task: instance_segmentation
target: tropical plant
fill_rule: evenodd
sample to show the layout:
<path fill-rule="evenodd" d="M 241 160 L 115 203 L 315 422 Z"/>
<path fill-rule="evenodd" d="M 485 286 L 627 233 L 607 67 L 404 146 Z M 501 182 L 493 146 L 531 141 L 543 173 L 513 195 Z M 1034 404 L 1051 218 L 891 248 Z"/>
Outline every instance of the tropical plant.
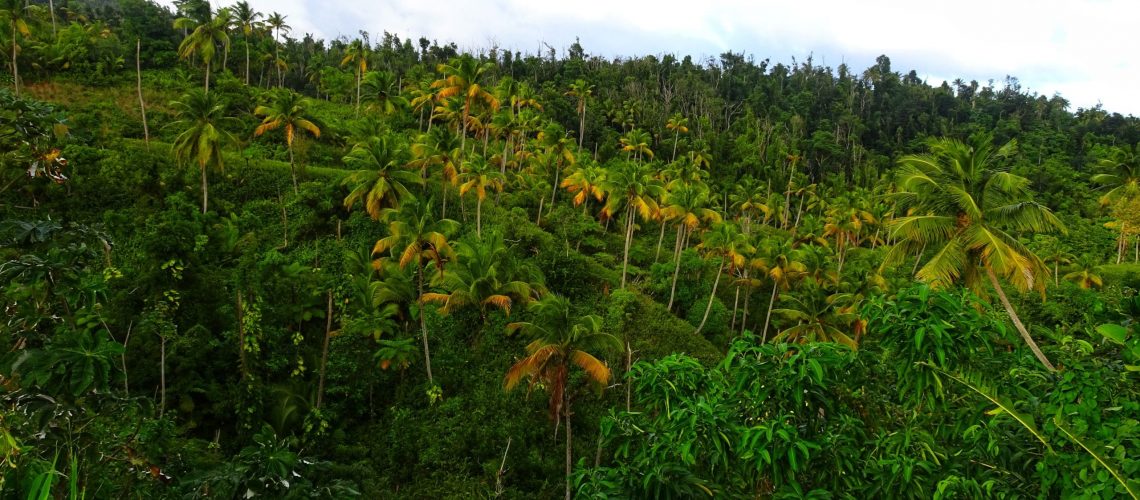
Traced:
<path fill-rule="evenodd" d="M 504 186 L 505 178 L 485 157 L 475 156 L 463 162 L 459 174 L 456 178 L 456 182 L 459 183 L 459 193 L 461 197 L 473 192 L 476 199 L 476 222 L 477 236 L 482 238 L 482 206 L 489 189 L 500 193 Z"/>
<path fill-rule="evenodd" d="M 713 225 L 711 229 L 702 235 L 702 241 L 699 246 L 706 256 L 718 260 L 717 273 L 701 322 L 696 329 L 696 333 L 700 332 L 707 322 L 721 277 L 727 266 L 730 274 L 745 264 L 745 254 L 751 251 L 747 236 L 741 233 L 738 226 L 731 222 L 721 222 Z"/>
<path fill-rule="evenodd" d="M 289 156 L 290 171 L 295 194 L 298 190 L 298 185 L 295 164 L 293 144 L 298 132 L 307 132 L 319 138 L 322 130 L 308 112 L 310 104 L 308 99 L 290 90 L 285 89 L 273 90 L 267 104 L 257 106 L 254 111 L 255 116 L 262 118 L 262 123 L 254 130 L 254 136 L 260 136 L 266 132 L 282 128 Z"/>
<path fill-rule="evenodd" d="M 426 293 L 420 298 L 423 303 L 437 302 L 442 304 L 440 311 L 446 315 L 464 308 L 474 308 L 486 324 L 490 308 L 500 309 L 508 317 L 514 304 L 527 304 L 543 290 L 537 271 L 513 259 L 500 234 L 492 233 L 487 238 L 457 242 L 456 247 L 457 261 L 436 278 L 434 284 L 448 293 Z"/>
<path fill-rule="evenodd" d="M 221 127 L 227 121 L 225 104 L 215 96 L 202 91 L 192 90 L 177 101 L 171 102 L 170 107 L 174 109 L 176 120 L 169 125 L 180 132 L 175 138 L 172 145 L 172 151 L 176 159 L 183 164 L 193 162 L 197 164 L 201 174 L 202 200 L 202 213 L 206 213 L 208 201 L 207 168 L 224 169 L 223 147 L 233 141 L 232 135 Z"/>
<path fill-rule="evenodd" d="M 355 112 L 356 116 L 359 116 L 361 101 L 361 90 L 363 75 L 367 71 L 369 55 L 371 51 L 367 42 L 359 38 L 357 38 L 347 45 L 344 55 L 340 63 L 340 66 L 351 65 L 355 73 L 356 87 Z"/>
<path fill-rule="evenodd" d="M 437 71 L 442 74 L 441 78 L 432 83 L 432 88 L 436 90 L 436 98 L 438 102 L 454 96 L 461 97 L 463 105 L 460 118 L 461 128 L 461 141 L 460 150 L 465 152 L 465 143 L 468 127 L 468 119 L 474 106 L 478 103 L 482 103 L 493 109 L 498 109 L 499 102 L 482 84 L 486 74 L 493 68 L 493 64 L 480 62 L 470 55 L 465 54 L 448 62 L 438 66 Z"/>
<path fill-rule="evenodd" d="M 219 44 L 228 53 L 230 42 L 228 28 L 233 22 L 230 9 L 220 9 L 217 13 L 205 22 L 200 23 L 190 18 L 180 18 L 173 23 L 175 29 L 193 28 L 192 32 L 181 42 L 178 49 L 179 57 L 185 59 L 196 56 L 205 64 L 204 92 L 208 93 L 212 64 L 215 59 Z"/>
<path fill-rule="evenodd" d="M 582 315 L 573 313 L 568 299 L 555 295 L 551 295 L 533 303 L 528 308 L 534 320 L 530 321 L 507 324 L 508 333 L 517 332 L 535 338 L 526 348 L 527 356 L 515 363 L 508 371 L 504 379 L 504 385 L 509 392 L 525 377 L 529 378 L 531 387 L 540 385 L 549 391 L 549 411 L 551 418 L 557 421 L 565 419 L 566 446 L 565 450 L 566 498 L 571 499 L 572 445 L 571 406 L 573 391 L 568 385 L 570 381 L 569 370 L 572 365 L 581 369 L 587 381 L 601 389 L 608 384 L 612 376 L 610 368 L 596 356 L 621 351 L 621 344 L 617 338 L 602 331 L 602 317 L 595 315 Z"/>
<path fill-rule="evenodd" d="M 639 163 L 622 162 L 608 173 L 602 187 L 608 197 L 602 212 L 604 217 L 613 217 L 620 212 L 624 212 L 625 224 L 621 288 L 625 288 L 628 263 L 629 251 L 636 224 L 636 218 L 639 214 L 644 219 L 651 218 L 658 199 L 664 192 L 664 188 L 647 165 Z"/>
<path fill-rule="evenodd" d="M 678 113 L 671 116 L 666 125 L 666 129 L 672 131 L 674 134 L 674 142 L 672 154 L 670 162 L 676 161 L 676 152 L 680 134 L 686 134 L 689 132 L 688 125 L 688 119 Z"/>
<path fill-rule="evenodd" d="M 938 139 L 929 141 L 930 153 L 902 157 L 896 183 L 899 191 L 892 196 L 900 208 L 908 214 L 895 219 L 891 225 L 892 237 L 897 241 L 884 258 L 884 267 L 898 264 L 926 248 L 934 249 L 934 255 L 917 272 L 918 278 L 935 286 L 945 286 L 960 281 L 976 293 L 983 294 L 981 273 L 986 276 L 1021 336 L 1040 362 L 1050 371 L 1055 369 L 1032 338 L 1010 303 L 998 278 L 1004 277 L 1019 290 L 1044 290 L 1048 271 L 1041 259 L 1007 231 L 1042 232 L 1062 228 L 1062 224 L 1047 207 L 1031 200 L 1029 180 L 1011 173 L 999 162 L 1013 153 L 1015 142 L 995 149 L 988 136 L 976 136 L 968 143 L 952 139 Z"/>
<path fill-rule="evenodd" d="M 421 184 L 424 180 L 416 173 L 403 169 L 406 162 L 406 147 L 396 142 L 391 134 L 384 134 L 378 137 L 372 137 L 354 145 L 351 151 L 343 158 L 344 164 L 356 170 L 341 182 L 353 188 L 344 200 L 345 209 L 351 209 L 357 202 L 361 202 L 367 212 L 374 220 L 379 220 L 382 208 L 398 208 L 401 201 L 412 196 L 407 186 Z"/>

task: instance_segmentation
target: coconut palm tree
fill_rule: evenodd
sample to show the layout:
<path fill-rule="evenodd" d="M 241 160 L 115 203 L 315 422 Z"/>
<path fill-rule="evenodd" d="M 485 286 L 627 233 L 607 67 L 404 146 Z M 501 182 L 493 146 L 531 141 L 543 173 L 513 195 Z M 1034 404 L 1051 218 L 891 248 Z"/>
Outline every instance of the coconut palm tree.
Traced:
<path fill-rule="evenodd" d="M 565 95 L 577 98 L 577 103 L 576 110 L 579 117 L 579 127 L 578 146 L 581 150 L 584 136 L 584 125 L 587 105 L 587 101 L 593 94 L 593 90 L 594 86 L 580 79 L 574 81 Z"/>
<path fill-rule="evenodd" d="M 772 291 L 763 329 L 761 343 L 766 342 L 768 329 L 770 325 L 773 308 L 780 291 L 789 289 L 792 283 L 807 275 L 807 267 L 798 260 L 799 254 L 789 239 L 777 236 L 763 240 L 761 246 L 763 258 L 755 263 L 757 268 L 763 270 L 772 283 Z"/>
<path fill-rule="evenodd" d="M 358 38 L 349 43 L 345 50 L 344 55 L 340 63 L 341 66 L 350 65 L 355 71 L 356 89 L 355 115 L 359 116 L 361 101 L 361 89 L 363 76 L 367 69 L 369 56 L 371 51 L 369 45 L 363 40 Z"/>
<path fill-rule="evenodd" d="M 641 163 L 623 162 L 607 174 L 601 188 L 607 193 L 607 201 L 602 212 L 605 217 L 611 218 L 621 211 L 625 214 L 625 236 L 621 288 L 625 288 L 628 265 L 629 252 L 638 214 L 644 219 L 651 218 L 660 196 L 664 194 L 664 187 L 654 174 L 651 168 Z"/>
<path fill-rule="evenodd" d="M 442 303 L 441 313 L 448 314 L 466 308 L 476 309 L 485 325 L 491 308 L 499 309 L 509 317 L 513 306 L 517 304 L 525 304 L 536 298 L 544 289 L 539 273 L 531 267 L 523 265 L 512 258 L 500 234 L 494 232 L 485 239 L 460 241 L 456 245 L 457 260 L 433 282 L 448 293 L 426 293 L 420 298 L 423 303 Z"/>
<path fill-rule="evenodd" d="M 174 109 L 176 121 L 169 125 L 180 132 L 173 141 L 172 152 L 179 163 L 185 164 L 191 162 L 196 163 L 201 172 L 202 194 L 202 212 L 206 213 L 208 205 L 207 169 L 212 168 L 220 171 L 224 168 L 223 147 L 234 139 L 221 126 L 229 120 L 226 116 L 226 107 L 216 96 L 200 91 L 192 90 L 177 101 L 171 102 L 170 107 Z"/>
<path fill-rule="evenodd" d="M 687 126 L 689 120 L 678 113 L 672 116 L 668 121 L 666 125 L 666 129 L 674 132 L 674 145 L 670 162 L 676 161 L 676 152 L 680 134 L 687 134 L 689 130 Z"/>
<path fill-rule="evenodd" d="M 1133 199 L 1140 195 L 1140 157 L 1134 149 L 1119 152 L 1114 158 L 1103 159 L 1098 163 L 1101 167 L 1109 169 L 1110 173 L 1097 174 L 1092 176 L 1092 182 L 1099 184 L 1107 190 L 1100 199 L 1101 205 L 1107 205 L 1125 199 Z"/>
<path fill-rule="evenodd" d="M 279 128 L 283 129 L 289 155 L 290 169 L 295 195 L 298 191 L 298 187 L 293 146 L 295 136 L 301 131 L 308 132 L 319 139 L 321 132 L 320 127 L 315 123 L 315 119 L 308 114 L 309 100 L 299 94 L 287 89 L 279 89 L 272 92 L 268 104 L 257 106 L 254 111 L 255 116 L 262 118 L 262 122 L 254 131 L 254 136 L 259 136 L 265 133 Z"/>
<path fill-rule="evenodd" d="M 727 268 L 730 274 L 745 264 L 745 254 L 752 251 L 747 236 L 740 232 L 738 226 L 731 222 L 721 222 L 716 224 L 702 236 L 702 241 L 699 247 L 707 257 L 718 259 L 717 273 L 701 323 L 697 327 L 694 333 L 700 333 L 707 321 L 723 271 Z"/>
<path fill-rule="evenodd" d="M 885 257 L 884 266 L 898 265 L 924 248 L 935 249 L 934 256 L 917 271 L 918 278 L 935 286 L 946 286 L 960 281 L 979 294 L 984 294 L 982 275 L 986 276 L 1021 336 L 1040 362 L 1052 372 L 1054 367 L 1040 350 L 1008 300 L 999 278 L 1004 278 L 1019 290 L 1038 290 L 1043 294 L 1049 272 L 1042 260 L 1007 231 L 1042 232 L 1063 228 L 1061 223 L 1048 208 L 1032 200 L 1028 180 L 1009 172 L 999 162 L 1012 154 L 1016 144 L 1011 142 L 999 148 L 993 146 L 989 137 L 977 136 L 967 143 L 951 139 L 936 139 L 929 142 L 930 153 L 905 156 L 899 159 L 900 169 L 895 180 L 899 191 L 893 195 L 897 205 L 907 215 L 895 218 L 891 226 L 892 237 L 897 241 Z"/>
<path fill-rule="evenodd" d="M 453 258 L 455 254 L 448 240 L 449 235 L 459 226 L 456 221 L 438 218 L 433 212 L 431 199 L 425 202 L 412 198 L 402 203 L 399 209 L 384 209 L 380 217 L 387 222 L 389 235 L 378 240 L 371 251 L 375 255 L 390 252 L 396 257 L 398 265 L 403 269 L 414 262 L 417 270 L 418 295 L 421 301 L 424 296 L 425 266 L 432 262 L 438 270 L 442 271 L 446 260 Z M 434 386 L 427 329 L 422 307 L 418 313 L 421 330 L 425 360 L 425 367 L 429 383 Z"/>
<path fill-rule="evenodd" d="M 389 71 L 372 71 L 365 74 L 363 78 L 363 94 L 361 98 L 368 108 L 384 115 L 390 115 L 408 106 L 408 101 L 400 95 L 395 76 Z"/>
<path fill-rule="evenodd" d="M 205 92 L 209 93 L 209 83 L 212 66 L 219 44 L 225 51 L 229 51 L 230 41 L 228 30 L 232 22 L 232 15 L 230 9 L 222 8 L 214 16 L 205 22 L 199 23 L 191 18 L 178 18 L 174 24 L 174 28 L 193 28 L 193 32 L 186 36 L 179 46 L 178 53 L 180 58 L 186 59 L 196 55 L 205 65 Z"/>
<path fill-rule="evenodd" d="M 652 139 L 649 133 L 639 129 L 634 129 L 624 135 L 619 139 L 623 149 L 627 154 L 627 160 L 631 157 L 641 164 L 643 157 L 654 158 L 654 153 L 650 147 L 650 143 Z"/>
<path fill-rule="evenodd" d="M 487 73 L 493 69 L 493 64 L 488 62 L 482 63 L 466 53 L 444 64 L 440 64 L 436 70 L 444 76 L 432 83 L 432 88 L 437 90 L 436 97 L 437 101 L 443 100 L 453 96 L 458 96 L 462 98 L 463 105 L 460 120 L 462 129 L 461 136 L 461 150 L 465 151 L 465 143 L 468 127 L 468 119 L 475 104 L 482 103 L 493 109 L 498 109 L 499 101 L 481 84 Z"/>
<path fill-rule="evenodd" d="M 1064 279 L 1071 282 L 1084 289 L 1098 289 L 1103 287 L 1103 279 L 1098 273 L 1099 266 L 1095 258 L 1087 254 L 1083 254 L 1075 263 L 1075 269 L 1064 276 Z"/>
<path fill-rule="evenodd" d="M 459 184 L 459 193 L 461 197 L 473 192 L 477 202 L 477 215 L 476 219 L 477 225 L 477 236 L 481 239 L 481 208 L 489 189 L 500 193 L 504 186 L 505 178 L 485 157 L 475 156 L 463 162 L 459 174 L 456 179 Z"/>
<path fill-rule="evenodd" d="M 605 194 L 602 188 L 606 173 L 605 169 L 594 163 L 589 163 L 578 168 L 561 182 L 560 186 L 575 195 L 572 200 L 574 206 L 583 206 L 583 212 L 587 213 L 590 197 L 601 203 L 605 198 Z"/>
<path fill-rule="evenodd" d="M 509 333 L 519 332 L 535 339 L 526 347 L 527 356 L 515 363 L 504 376 L 504 387 L 509 391 L 516 387 L 523 378 L 529 378 L 531 387 L 542 386 L 549 392 L 549 410 L 551 418 L 559 422 L 565 417 L 566 431 L 565 460 L 566 500 L 571 499 L 572 443 L 571 406 L 573 391 L 568 385 L 570 381 L 569 371 L 572 366 L 578 367 L 588 382 L 602 390 L 612 378 L 610 367 L 596 356 L 621 351 L 621 342 L 615 337 L 602 331 L 602 317 L 595 315 L 582 315 L 572 312 L 569 300 L 560 296 L 552 295 L 532 303 L 528 308 L 533 318 L 531 322 L 508 323 L 507 329 Z"/>
<path fill-rule="evenodd" d="M 28 23 L 28 3 L 23 0 L 0 0 L 0 15 L 8 21 L 10 36 L 11 52 L 11 63 L 14 93 L 16 97 L 20 97 L 20 84 L 18 62 L 18 56 L 20 52 L 19 37 L 30 37 L 31 33 Z"/>
<path fill-rule="evenodd" d="M 252 8 L 247 1 L 243 0 L 236 3 L 233 8 L 234 19 L 241 30 L 243 34 L 245 42 L 245 84 L 248 86 L 250 82 L 250 36 L 255 32 L 260 30 L 261 24 L 259 20 L 264 15 Z"/>
<path fill-rule="evenodd" d="M 408 189 L 409 185 L 421 184 L 424 180 L 414 172 L 403 169 L 407 162 L 407 154 L 403 145 L 398 143 L 391 134 L 383 134 L 378 137 L 372 137 L 356 144 L 343 160 L 346 165 L 356 170 L 342 181 L 344 185 L 353 186 L 352 190 L 344 200 L 345 209 L 351 209 L 358 201 L 362 203 L 372 219 L 379 220 L 382 208 L 398 208 L 401 201 L 412 197 Z"/>
<path fill-rule="evenodd" d="M 776 309 L 773 312 L 795 323 L 775 335 L 774 341 L 806 342 L 811 341 L 823 341 L 839 343 L 854 349 L 858 347 L 857 341 L 852 337 L 857 336 L 856 332 L 861 326 L 855 307 L 848 307 L 853 299 L 851 294 L 833 293 L 825 287 L 812 283 L 795 295 L 786 295 L 780 300 L 787 303 L 787 307 Z"/>
<path fill-rule="evenodd" d="M 275 66 L 277 67 L 278 79 L 278 86 L 282 86 L 283 82 L 282 65 L 280 55 L 280 45 L 279 38 L 283 33 L 287 33 L 291 30 L 290 26 L 286 24 L 285 19 L 288 17 L 274 12 L 267 17 L 265 24 L 274 32 L 274 45 L 275 51 L 274 56 Z"/>
<path fill-rule="evenodd" d="M 665 197 L 662 212 L 668 219 L 677 221 L 677 233 L 673 258 L 675 263 L 669 300 L 667 308 L 671 310 L 674 302 L 676 285 L 680 267 L 680 255 L 684 248 L 684 243 L 692 232 L 696 231 L 702 224 L 714 224 L 722 221 L 721 215 L 714 210 L 707 208 L 710 200 L 710 192 L 706 186 L 698 185 L 680 185 L 671 190 Z"/>

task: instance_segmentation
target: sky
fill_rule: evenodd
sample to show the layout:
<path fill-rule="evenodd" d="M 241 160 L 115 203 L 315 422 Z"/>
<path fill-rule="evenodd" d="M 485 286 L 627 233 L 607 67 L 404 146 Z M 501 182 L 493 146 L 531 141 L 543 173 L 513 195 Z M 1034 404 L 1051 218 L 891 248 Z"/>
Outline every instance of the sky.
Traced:
<path fill-rule="evenodd" d="M 691 0 L 248 0 L 258 11 L 284 13 L 297 38 L 308 32 L 320 38 L 357 37 L 360 29 L 376 35 L 388 31 L 416 41 L 420 36 L 476 51 L 493 46 L 532 54 L 552 45 L 562 57 L 577 36 L 588 55 L 628 57 L 669 53 L 701 60 L 730 51 L 786 64 L 812 56 L 814 63 L 834 68 L 845 62 L 853 71 L 862 72 L 882 53 L 890 57 L 893 71 L 905 73 L 912 69 L 932 86 L 957 78 L 986 85 L 991 78 L 999 88 L 1007 75 L 1018 77 L 1023 90 L 1049 96 L 1059 93 L 1072 104 L 1070 110 L 1101 105 L 1108 111 L 1140 116 L 1140 60 L 1137 56 L 1136 20 L 1140 17 L 1140 3 L 1133 0 L 961 0 L 946 2 L 873 0 L 801 1 Z M 234 0 L 222 0 L 216 6 L 232 4 Z"/>

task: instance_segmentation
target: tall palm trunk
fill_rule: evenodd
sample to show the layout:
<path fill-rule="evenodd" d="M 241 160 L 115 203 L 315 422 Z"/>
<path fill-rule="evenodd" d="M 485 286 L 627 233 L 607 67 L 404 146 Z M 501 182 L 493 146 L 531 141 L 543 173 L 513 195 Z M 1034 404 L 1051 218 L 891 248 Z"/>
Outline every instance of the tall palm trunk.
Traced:
<path fill-rule="evenodd" d="M 620 288 L 625 289 L 628 266 L 629 248 L 630 250 L 632 236 L 634 228 L 634 223 L 633 219 L 634 213 L 632 205 L 632 203 L 627 209 L 625 239 L 623 255 L 623 264 L 621 282 Z"/>
<path fill-rule="evenodd" d="M 274 66 L 276 67 L 278 76 L 278 85 L 279 87 L 283 86 L 283 76 L 281 67 L 280 62 L 280 57 L 279 53 L 280 45 L 278 40 L 280 33 L 280 27 L 277 31 L 277 36 L 275 36 L 275 55 Z"/>
<path fill-rule="evenodd" d="M 355 113 L 355 117 L 359 117 L 360 108 L 361 102 L 361 86 L 362 72 L 360 67 L 358 63 L 357 67 L 356 78 L 356 94 Z"/>
<path fill-rule="evenodd" d="M 566 429 L 565 436 L 566 440 L 565 449 L 565 481 L 566 485 L 565 496 L 565 500 L 571 500 L 572 451 L 571 406 L 570 392 L 564 387 L 564 403 L 563 407 L 566 424 Z"/>
<path fill-rule="evenodd" d="M 657 242 L 656 251 L 655 255 L 654 264 L 658 262 L 661 250 L 666 224 L 666 220 L 662 217 L 660 228 L 659 238 Z"/>
<path fill-rule="evenodd" d="M 584 124 L 586 105 L 583 98 L 582 108 L 580 113 L 579 136 L 578 146 L 580 150 L 582 147 L 584 135 Z"/>
<path fill-rule="evenodd" d="M 249 46 L 249 42 L 247 38 L 245 45 L 245 83 L 248 87 L 250 83 L 250 63 Z"/>
<path fill-rule="evenodd" d="M 290 143 L 287 148 L 289 153 L 290 169 L 295 195 L 299 193 L 297 177 L 295 169 L 294 156 L 293 148 Z"/>
<path fill-rule="evenodd" d="M 330 289 L 327 296 L 326 330 L 323 342 L 317 395 L 316 408 L 320 409 L 322 405 L 326 376 L 329 349 L 332 332 L 333 302 L 333 295 Z"/>
<path fill-rule="evenodd" d="M 724 257 L 722 257 L 718 266 L 718 272 L 714 281 L 714 285 L 701 322 L 696 329 L 694 333 L 700 333 L 707 321 L 716 293 L 720 278 L 723 272 Z"/>
<path fill-rule="evenodd" d="M 54 7 L 54 0 L 49 0 L 49 10 L 51 18 L 53 38 L 57 37 L 57 28 L 56 17 Z"/>
<path fill-rule="evenodd" d="M 752 294 L 753 289 L 749 286 L 745 293 L 745 300 L 742 315 L 740 332 L 742 335 L 745 331 L 748 317 L 749 307 L 750 298 Z M 746 281 L 748 273 L 746 269 L 745 276 Z"/>
<path fill-rule="evenodd" d="M 11 21 L 12 33 L 11 44 L 12 42 L 12 49 L 11 53 L 12 57 L 12 62 L 13 82 L 15 95 L 18 99 L 21 96 L 20 91 L 18 67 L 17 54 L 18 56 L 17 43 L 17 25 L 15 21 Z"/>
<path fill-rule="evenodd" d="M 681 259 L 679 250 L 682 236 L 681 234 L 684 226 L 679 223 L 678 225 L 676 250 L 675 255 L 675 269 L 673 274 L 670 295 L 667 310 L 672 310 L 672 306 L 674 302 L 676 285 L 678 276 Z"/>
<path fill-rule="evenodd" d="M 481 240 L 481 209 L 483 198 L 477 196 L 477 214 L 476 218 L 477 224 L 477 237 Z"/>
<path fill-rule="evenodd" d="M 774 303 L 777 297 L 779 285 L 774 282 L 766 317 L 762 333 L 762 338 L 761 343 L 765 343 L 767 339 L 767 335 Z"/>
<path fill-rule="evenodd" d="M 140 107 L 145 143 L 149 151 L 149 131 L 146 113 L 146 106 L 142 91 L 141 72 L 141 61 L 140 57 L 141 49 L 141 38 L 138 38 L 136 44 L 136 65 L 137 89 L 140 105 Z"/>
<path fill-rule="evenodd" d="M 202 212 L 204 215 L 207 211 L 208 195 L 208 191 L 206 166 L 204 163 L 200 163 L 201 178 L 202 190 Z"/>
<path fill-rule="evenodd" d="M 733 310 L 731 318 L 730 327 L 729 331 L 735 331 L 735 327 L 737 316 L 741 286 L 738 284 L 735 291 L 734 304 Z"/>
<path fill-rule="evenodd" d="M 1017 329 L 1024 340 L 1036 357 L 1049 371 L 1053 372 L 1057 370 L 1052 363 L 1047 359 L 1020 320 L 1016 312 L 1009 301 L 994 272 L 989 266 L 985 266 L 986 273 L 1002 304 Z"/>
<path fill-rule="evenodd" d="M 208 59 L 206 62 L 205 77 L 205 92 L 207 95 L 209 91 L 209 87 L 211 68 L 211 63 Z"/>
<path fill-rule="evenodd" d="M 419 321 L 421 329 L 425 360 L 425 366 L 430 386 L 434 384 L 431 367 L 430 353 L 428 337 L 428 333 L 424 316 L 425 317 L 422 300 L 419 311 Z M 419 264 L 418 283 L 419 297 L 423 298 L 424 292 L 424 266 L 422 260 Z"/>
<path fill-rule="evenodd" d="M 679 140 L 679 131 L 675 130 L 675 135 L 674 146 L 673 146 L 671 162 L 675 161 L 677 147 Z"/>

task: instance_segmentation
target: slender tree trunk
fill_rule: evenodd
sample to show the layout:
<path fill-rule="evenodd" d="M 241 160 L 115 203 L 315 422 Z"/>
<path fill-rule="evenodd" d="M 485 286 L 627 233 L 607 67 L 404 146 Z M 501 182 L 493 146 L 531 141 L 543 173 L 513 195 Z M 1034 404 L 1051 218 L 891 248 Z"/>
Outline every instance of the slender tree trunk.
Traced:
<path fill-rule="evenodd" d="M 535 225 L 540 227 L 543 205 L 545 200 L 545 196 L 541 196 L 536 216 L 536 220 Z"/>
<path fill-rule="evenodd" d="M 553 186 L 551 200 L 551 204 L 548 210 L 552 210 L 554 206 L 556 199 L 556 195 L 558 191 L 561 169 L 561 160 L 558 161 L 555 172 L 555 178 Z"/>
<path fill-rule="evenodd" d="M 565 437 L 566 441 L 565 450 L 565 480 L 566 484 L 565 499 L 571 500 L 572 496 L 571 491 L 572 455 L 571 408 L 571 404 L 570 391 L 564 388 L 564 408 L 566 424 L 566 428 Z"/>
<path fill-rule="evenodd" d="M 209 91 L 209 87 L 211 68 L 211 63 L 208 59 L 206 62 L 205 79 L 205 92 L 207 95 Z"/>
<path fill-rule="evenodd" d="M 1045 356 L 1020 320 L 1016 312 L 1009 301 L 994 272 L 989 266 L 985 266 L 986 273 L 1002 304 L 1017 329 L 1024 340 L 1038 360 L 1051 372 L 1057 371 L 1055 367 Z"/>
<path fill-rule="evenodd" d="M 578 145 L 580 151 L 581 147 L 582 149 L 584 134 L 584 122 L 586 105 L 584 101 L 582 107 L 582 111 L 580 114 L 579 137 Z"/>
<path fill-rule="evenodd" d="M 625 377 L 626 393 L 626 411 L 627 413 L 631 412 L 631 406 L 632 382 L 629 375 L 631 370 L 632 362 L 632 352 L 630 344 L 627 339 L 626 344 Z"/>
<path fill-rule="evenodd" d="M 677 147 L 679 140 L 679 131 L 675 130 L 675 135 L 674 146 L 673 146 L 671 162 L 675 161 Z"/>
<path fill-rule="evenodd" d="M 357 67 L 356 82 L 356 96 L 355 113 L 355 117 L 359 117 L 360 108 L 361 100 L 361 86 L 362 72 L 360 67 L 358 63 Z"/>
<path fill-rule="evenodd" d="M 722 275 L 723 271 L 724 258 L 722 257 L 718 266 L 718 272 L 714 281 L 714 285 L 701 322 L 698 326 L 694 333 L 700 333 L 707 321 L 715 296 L 721 275 Z"/>
<path fill-rule="evenodd" d="M 166 397 L 166 339 L 164 335 L 160 335 L 160 400 L 159 417 L 162 418 L 164 414 Z"/>
<path fill-rule="evenodd" d="M 202 212 L 204 215 L 207 211 L 208 197 L 208 191 L 206 165 L 200 163 L 201 178 L 202 188 Z"/>
<path fill-rule="evenodd" d="M 18 67 L 18 62 L 17 58 L 18 54 L 17 47 L 18 47 L 17 40 L 18 33 L 16 23 L 11 21 L 12 34 L 11 43 L 12 45 L 11 50 L 12 62 L 13 82 L 15 95 L 18 99 L 21 96 L 20 89 Z"/>
<path fill-rule="evenodd" d="M 289 154 L 290 168 L 295 195 L 299 194 L 298 184 L 294 160 L 294 153 L 291 144 L 287 147 Z"/>
<path fill-rule="evenodd" d="M 1116 264 L 1120 264 L 1122 260 L 1126 231 L 1126 222 L 1122 222 L 1121 229 L 1121 235 L 1118 241 L 1118 254 Z"/>
<path fill-rule="evenodd" d="M 1059 286 L 1059 262 L 1055 260 L 1054 265 L 1054 270 L 1055 286 Z"/>
<path fill-rule="evenodd" d="M 761 344 L 765 343 L 767 339 L 767 333 L 769 328 L 771 315 L 772 314 L 773 306 L 778 294 L 778 284 L 774 282 L 766 317 L 764 327 L 762 333 L 762 337 Z"/>
<path fill-rule="evenodd" d="M 632 207 L 626 209 L 627 211 L 624 250 L 623 253 L 623 267 L 622 271 L 621 284 L 620 288 L 624 289 L 625 287 L 628 267 L 628 260 L 634 226 Z"/>
<path fill-rule="evenodd" d="M 656 251 L 655 255 L 654 264 L 658 262 L 664 236 L 666 224 L 666 220 L 662 217 L 660 228 L 659 238 L 657 242 Z"/>
<path fill-rule="evenodd" d="M 140 57 L 141 51 L 141 38 L 138 38 L 136 44 L 136 64 L 137 86 L 137 91 L 139 99 L 144 135 L 144 140 L 147 148 L 149 151 L 149 131 L 146 112 L 146 106 L 143 95 L 141 77 L 141 61 Z"/>
<path fill-rule="evenodd" d="M 743 309 L 742 313 L 742 317 L 740 333 L 743 334 L 746 330 L 746 326 L 748 317 L 750 297 L 751 297 L 753 291 L 750 286 L 745 293 L 745 300 Z M 747 281 L 747 270 L 745 274 Z"/>
<path fill-rule="evenodd" d="M 734 305 L 732 314 L 732 318 L 730 324 L 730 332 L 735 331 L 735 327 L 737 316 L 739 302 L 740 292 L 740 285 L 737 285 L 735 292 Z"/>
<path fill-rule="evenodd" d="M 418 288 L 420 300 L 419 319 L 421 329 L 425 358 L 425 366 L 430 386 L 434 384 L 432 373 L 428 337 L 428 331 L 426 327 L 424 304 L 422 300 L 424 293 L 424 266 L 421 260 L 419 264 Z"/>
<path fill-rule="evenodd" d="M 57 28 L 56 17 L 54 7 L 54 0 L 49 0 L 49 9 L 51 17 L 53 38 L 57 38 Z"/>
<path fill-rule="evenodd" d="M 477 237 L 481 240 L 481 208 L 483 199 L 477 196 L 477 214 L 476 218 L 477 222 Z"/>
<path fill-rule="evenodd" d="M 275 36 L 275 56 L 274 65 L 277 71 L 278 77 L 278 85 L 279 87 L 283 86 L 283 76 L 281 67 L 280 62 L 280 56 L 279 54 L 280 44 L 278 40 L 280 33 L 280 27 L 277 31 L 277 36 Z"/>
<path fill-rule="evenodd" d="M 319 410 L 322 406 L 326 377 L 329 348 L 332 332 L 331 328 L 333 313 L 333 294 L 331 290 L 328 293 L 326 319 L 326 330 L 323 342 L 316 407 Z"/>
<path fill-rule="evenodd" d="M 247 38 L 245 41 L 245 83 L 248 87 L 250 83 L 250 68 L 249 41 Z"/>
<path fill-rule="evenodd" d="M 239 289 L 236 294 L 236 303 L 237 319 L 238 337 L 239 343 L 238 347 L 239 351 L 239 367 L 242 377 L 243 382 L 247 380 L 248 376 L 247 354 L 245 348 L 245 339 L 244 314 L 242 296 L 242 291 Z"/>
<path fill-rule="evenodd" d="M 675 259 L 675 269 L 673 274 L 670 295 L 667 310 L 672 310 L 672 306 L 674 302 L 676 285 L 681 261 L 681 256 L 679 251 L 677 251 Z M 678 243 L 677 247 L 679 250 L 681 237 L 683 226 L 682 224 L 678 224 Z"/>

